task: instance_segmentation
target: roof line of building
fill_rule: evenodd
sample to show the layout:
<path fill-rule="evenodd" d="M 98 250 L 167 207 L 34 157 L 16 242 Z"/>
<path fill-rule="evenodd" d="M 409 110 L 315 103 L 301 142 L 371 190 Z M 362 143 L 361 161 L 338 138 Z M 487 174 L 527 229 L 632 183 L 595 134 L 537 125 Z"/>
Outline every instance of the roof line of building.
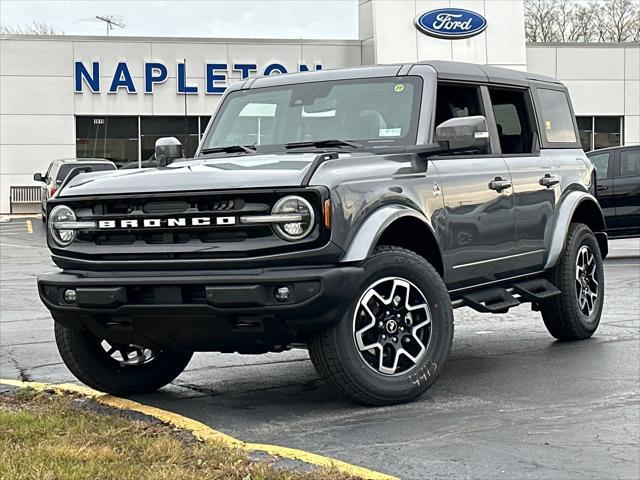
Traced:
<path fill-rule="evenodd" d="M 160 43 L 164 42 L 171 43 L 203 43 L 207 44 L 224 43 L 245 43 L 250 42 L 264 44 L 290 44 L 329 45 L 349 45 L 360 46 L 362 42 L 360 40 L 348 39 L 290 39 L 265 38 L 224 38 L 190 37 L 130 36 L 95 36 L 73 35 L 39 35 L 17 34 L 1 34 L 0 40 L 22 40 L 45 41 L 49 40 L 60 41 L 67 41 L 116 42 L 137 42 L 141 43 L 156 42 Z"/>
<path fill-rule="evenodd" d="M 592 48 L 596 47 L 607 48 L 633 47 L 640 48 L 640 43 L 636 42 L 609 42 L 605 43 L 601 42 L 527 42 L 526 47 L 569 47 L 573 48 L 578 47 L 585 47 Z"/>

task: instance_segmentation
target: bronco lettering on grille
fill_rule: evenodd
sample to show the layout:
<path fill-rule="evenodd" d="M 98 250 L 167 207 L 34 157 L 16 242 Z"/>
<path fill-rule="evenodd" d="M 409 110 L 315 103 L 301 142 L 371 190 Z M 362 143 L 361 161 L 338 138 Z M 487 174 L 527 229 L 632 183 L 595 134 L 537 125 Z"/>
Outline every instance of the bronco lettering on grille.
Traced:
<path fill-rule="evenodd" d="M 164 228 L 194 226 L 209 226 L 213 225 L 220 226 L 236 224 L 236 217 L 232 216 L 219 216 L 215 217 L 203 217 L 181 218 L 156 218 L 134 219 L 110 220 L 102 220 L 98 221 L 98 229 L 114 229 L 151 228 Z"/>

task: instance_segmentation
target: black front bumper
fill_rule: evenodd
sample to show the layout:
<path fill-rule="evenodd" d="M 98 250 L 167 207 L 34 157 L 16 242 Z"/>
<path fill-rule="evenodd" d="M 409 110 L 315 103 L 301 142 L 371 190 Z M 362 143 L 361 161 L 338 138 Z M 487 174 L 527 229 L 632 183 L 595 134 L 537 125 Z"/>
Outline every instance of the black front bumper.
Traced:
<path fill-rule="evenodd" d="M 72 328 L 87 329 L 100 338 L 119 343 L 131 343 L 157 347 L 193 350 L 257 353 L 281 349 L 292 343 L 304 342 L 309 333 L 333 326 L 340 320 L 356 294 L 362 277 L 362 268 L 349 266 L 341 267 L 325 267 L 179 272 L 73 272 L 63 271 L 37 276 L 40 298 L 56 320 Z M 275 290 L 287 286 L 291 294 L 286 301 L 276 300 Z M 66 290 L 74 290 L 76 299 L 72 303 L 64 300 Z"/>

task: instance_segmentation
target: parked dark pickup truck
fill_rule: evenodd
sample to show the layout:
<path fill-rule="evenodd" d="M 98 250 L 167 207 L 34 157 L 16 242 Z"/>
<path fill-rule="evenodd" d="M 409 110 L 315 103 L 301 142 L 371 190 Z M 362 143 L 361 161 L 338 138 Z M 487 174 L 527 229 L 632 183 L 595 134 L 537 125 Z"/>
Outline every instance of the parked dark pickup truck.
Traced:
<path fill-rule="evenodd" d="M 417 64 L 377 66 L 249 79 L 231 86 L 221 101 L 194 159 L 166 161 L 171 142 L 158 146 L 157 156 L 168 166 L 106 174 L 79 174 L 48 203 L 49 223 L 48 243 L 59 271 L 38 277 L 39 296 L 53 314 L 57 344 L 65 364 L 81 381 L 97 389 L 118 394 L 148 392 L 169 383 L 187 366 L 193 351 L 257 353 L 282 351 L 294 347 L 307 347 L 317 371 L 339 391 L 358 402 L 378 405 L 409 401 L 427 390 L 441 373 L 453 340 L 453 308 L 464 306 L 497 315 L 528 301 L 539 312 L 551 335 L 563 341 L 589 338 L 598 328 L 604 300 L 603 258 L 608 254 L 605 221 L 596 199 L 595 169 L 582 150 L 567 89 L 555 79 L 492 67 L 435 61 Z"/>
<path fill-rule="evenodd" d="M 590 152 L 586 154 L 594 164 L 597 171 L 597 198 L 602 208 L 605 218 L 608 234 L 613 237 L 635 237 L 640 236 L 640 146 L 627 146 L 623 147 L 614 147 Z"/>

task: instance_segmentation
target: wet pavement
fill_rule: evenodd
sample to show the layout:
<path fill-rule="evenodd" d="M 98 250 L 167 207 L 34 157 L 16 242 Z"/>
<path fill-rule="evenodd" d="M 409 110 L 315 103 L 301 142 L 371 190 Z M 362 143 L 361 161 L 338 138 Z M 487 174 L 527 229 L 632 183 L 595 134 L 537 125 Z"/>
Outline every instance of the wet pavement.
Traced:
<path fill-rule="evenodd" d="M 455 311 L 456 330 L 453 353 L 436 385 L 413 404 L 367 409 L 340 399 L 316 374 L 305 350 L 256 356 L 197 353 L 188 368 L 171 386 L 151 395 L 137 396 L 136 400 L 183 414 L 243 440 L 300 448 L 408 479 L 438 478 L 575 479 L 640 478 L 640 239 L 611 241 L 611 256 L 606 262 L 606 300 L 601 326 L 593 339 L 574 343 L 558 343 L 547 333 L 540 316 L 525 305 L 498 316 L 480 314 L 465 308 Z M 30 229 L 25 218 L 0 225 L 0 377 L 51 382 L 75 381 L 62 363 L 54 344 L 52 319 L 37 298 L 35 275 L 53 268 L 44 240 L 44 226 L 34 217 Z"/>

